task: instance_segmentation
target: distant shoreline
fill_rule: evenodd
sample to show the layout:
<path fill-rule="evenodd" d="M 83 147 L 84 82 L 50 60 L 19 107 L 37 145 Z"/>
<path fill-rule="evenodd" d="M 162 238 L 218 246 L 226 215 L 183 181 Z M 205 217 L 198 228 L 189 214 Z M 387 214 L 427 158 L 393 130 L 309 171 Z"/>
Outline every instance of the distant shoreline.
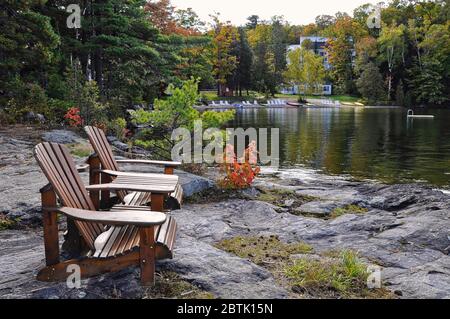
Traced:
<path fill-rule="evenodd" d="M 249 105 L 240 107 L 231 105 L 215 106 L 194 106 L 194 108 L 200 111 L 213 110 L 230 110 L 234 109 L 238 110 L 245 109 L 275 109 L 310 108 L 338 108 L 336 109 L 343 108 L 366 108 L 370 109 L 381 108 L 390 108 L 388 109 L 405 108 L 401 106 L 396 106 L 382 105 L 378 106 L 350 105 L 346 104 L 336 105 L 309 105 L 303 104 L 299 106 L 287 105 L 257 105 Z"/>

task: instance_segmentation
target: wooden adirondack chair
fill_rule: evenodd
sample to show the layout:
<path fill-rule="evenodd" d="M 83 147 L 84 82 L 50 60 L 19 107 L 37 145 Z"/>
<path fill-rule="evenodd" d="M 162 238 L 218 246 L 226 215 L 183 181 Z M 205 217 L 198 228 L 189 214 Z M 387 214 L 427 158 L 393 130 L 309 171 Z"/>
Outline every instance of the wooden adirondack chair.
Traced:
<path fill-rule="evenodd" d="M 50 184 L 41 189 L 43 217 L 46 267 L 39 271 L 37 278 L 42 281 L 54 281 L 63 280 L 68 277 L 67 267 L 74 264 L 80 266 L 82 277 L 87 277 L 107 272 L 114 272 L 132 265 L 140 265 L 141 271 L 141 280 L 144 285 L 154 284 L 155 259 L 172 258 L 172 251 L 175 239 L 176 223 L 172 217 L 160 212 L 151 211 L 149 207 L 128 207 L 123 205 L 114 207 L 109 211 L 99 211 L 89 195 L 88 191 L 130 191 L 149 192 L 156 194 L 169 194 L 174 191 L 175 185 L 147 185 L 110 183 L 105 185 L 92 185 L 85 187 L 73 161 L 68 151 L 64 146 L 53 143 L 43 143 L 36 146 L 34 152 L 36 159 Z M 60 262 L 59 251 L 59 243 L 57 213 L 64 214 L 76 226 L 85 248 L 80 258 Z"/>
<path fill-rule="evenodd" d="M 89 157 L 88 162 L 90 166 L 91 174 L 93 182 L 99 183 L 100 173 L 102 183 L 107 183 L 112 180 L 119 178 L 124 182 L 130 183 L 149 184 L 167 182 L 178 180 L 177 176 L 172 175 L 175 167 L 182 164 L 178 162 L 126 159 L 124 160 L 116 160 L 103 130 L 92 126 L 86 126 L 85 130 L 88 136 L 90 142 L 95 152 L 94 156 Z M 127 205 L 146 205 L 151 200 L 157 200 L 158 204 L 154 206 L 162 208 L 157 211 L 162 211 L 164 198 L 152 196 L 148 193 L 136 192 L 118 191 L 117 195 L 121 202 Z M 164 166 L 164 174 L 154 174 L 134 172 L 125 172 L 120 170 L 119 163 L 126 164 L 147 164 Z M 172 209 L 177 209 L 181 208 L 183 193 L 181 185 L 178 182 L 175 189 L 166 199 L 167 205 Z M 102 194 L 102 201 L 108 202 L 107 194 Z"/>

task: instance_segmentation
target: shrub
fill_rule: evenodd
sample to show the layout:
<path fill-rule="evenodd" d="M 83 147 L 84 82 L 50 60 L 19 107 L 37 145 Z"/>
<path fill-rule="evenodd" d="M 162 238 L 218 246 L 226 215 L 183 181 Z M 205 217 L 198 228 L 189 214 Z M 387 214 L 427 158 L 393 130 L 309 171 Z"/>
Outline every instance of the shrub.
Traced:
<path fill-rule="evenodd" d="M 94 121 L 93 120 L 92 125 L 102 130 L 106 135 L 108 124 L 108 122 L 100 122 Z"/>
<path fill-rule="evenodd" d="M 1 110 L 0 111 L 0 125 L 6 125 L 10 123 L 11 121 L 10 117 L 8 115 L 5 111 Z"/>
<path fill-rule="evenodd" d="M 75 107 L 71 107 L 67 112 L 64 117 L 70 126 L 76 128 L 81 127 L 79 126 L 83 125 L 83 120 L 80 114 L 80 112 L 79 108 Z"/>
<path fill-rule="evenodd" d="M 233 146 L 227 145 L 224 156 L 224 162 L 220 170 L 226 174 L 223 180 L 219 181 L 219 185 L 224 188 L 239 189 L 249 188 L 260 171 L 260 168 L 257 164 L 257 159 L 256 142 L 253 140 L 245 150 L 242 158 L 238 159 L 234 152 Z"/>
<path fill-rule="evenodd" d="M 207 105 L 208 105 L 210 101 L 208 97 L 205 93 L 202 93 L 200 96 L 199 100 L 202 104 Z"/>
<path fill-rule="evenodd" d="M 146 111 L 143 109 L 136 109 L 138 110 L 133 110 L 130 112 L 131 116 L 131 122 L 137 125 L 141 125 L 150 123 L 152 117 L 151 116 L 151 112 Z"/>
<path fill-rule="evenodd" d="M 47 120 L 55 124 L 60 124 L 64 122 L 65 116 L 70 108 L 73 106 L 73 103 L 62 100 L 50 98 L 49 100 L 48 98 L 48 107 L 49 111 L 51 114 L 51 116 L 47 117 Z"/>
<path fill-rule="evenodd" d="M 81 92 L 78 99 L 78 103 L 77 107 L 79 107 L 82 116 L 86 124 L 91 125 L 104 127 L 105 129 L 108 122 L 107 105 L 101 103 L 100 101 L 99 90 L 96 81 L 86 81 L 83 85 Z"/>
<path fill-rule="evenodd" d="M 116 137 L 120 140 L 122 140 L 126 137 L 127 131 L 126 127 L 127 125 L 126 120 L 123 118 L 119 117 L 111 121 L 109 125 L 109 129 L 114 135 Z"/>
<path fill-rule="evenodd" d="M 47 97 L 44 90 L 39 85 L 32 83 L 24 83 L 19 80 L 14 82 L 15 86 L 12 91 L 9 99 L 4 110 L 10 121 L 17 122 L 23 121 L 25 116 L 28 112 L 38 113 L 43 115 L 47 118 L 52 116 L 47 104 Z"/>

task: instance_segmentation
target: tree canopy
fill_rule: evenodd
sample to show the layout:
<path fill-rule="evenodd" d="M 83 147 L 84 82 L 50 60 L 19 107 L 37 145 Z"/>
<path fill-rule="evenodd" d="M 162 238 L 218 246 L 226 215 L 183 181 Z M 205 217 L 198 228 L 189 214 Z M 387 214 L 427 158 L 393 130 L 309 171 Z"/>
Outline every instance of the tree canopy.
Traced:
<path fill-rule="evenodd" d="M 314 23 L 293 26 L 281 16 L 275 16 L 267 21 L 249 11 L 248 23 L 239 27 L 222 20 L 219 14 L 213 15 L 213 23 L 208 25 L 190 8 L 176 8 L 167 0 L 103 0 L 99 1 L 73 0 L 37 0 L 19 1 L 5 0 L 0 5 L 0 68 L 0 113 L 11 121 L 17 121 L 30 112 L 41 113 L 57 122 L 68 108 L 76 106 L 89 118 L 93 110 L 85 105 L 102 104 L 108 119 L 126 115 L 126 110 L 137 104 L 144 105 L 152 104 L 156 98 L 166 98 L 169 83 L 178 85 L 192 77 L 199 78 L 199 90 L 217 88 L 219 95 L 239 94 L 252 89 L 268 96 L 278 93 L 281 87 L 301 78 L 309 83 L 305 76 L 292 76 L 294 67 L 287 64 L 287 46 L 299 43 L 300 36 L 318 36 L 327 38 L 325 49 L 330 68 L 319 70 L 318 61 L 311 53 L 303 52 L 302 73 L 308 65 L 313 67 L 316 80 L 329 81 L 333 86 L 333 93 L 357 95 L 374 100 L 375 95 L 368 96 L 366 88 L 371 76 L 375 76 L 378 102 L 393 103 L 400 97 L 410 105 L 448 105 L 450 101 L 450 3 L 444 0 L 426 1 L 393 0 L 380 6 L 381 29 L 368 27 L 367 20 L 376 7 L 368 3 L 354 9 L 353 16 L 343 13 L 317 16 Z M 81 29 L 68 28 L 67 21 L 69 14 L 66 10 L 71 3 L 81 7 Z M 313 44 L 305 41 L 302 49 L 315 51 Z M 93 96 L 94 103 L 85 103 L 86 94 Z M 378 95 L 378 88 L 384 88 L 383 96 Z"/>

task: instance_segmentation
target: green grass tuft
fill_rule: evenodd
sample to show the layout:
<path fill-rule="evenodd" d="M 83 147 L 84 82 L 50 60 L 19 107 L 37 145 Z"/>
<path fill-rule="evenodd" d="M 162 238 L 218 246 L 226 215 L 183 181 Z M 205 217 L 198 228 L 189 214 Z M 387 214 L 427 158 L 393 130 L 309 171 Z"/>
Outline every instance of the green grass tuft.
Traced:
<path fill-rule="evenodd" d="M 91 155 L 93 151 L 90 145 L 88 144 L 70 144 L 69 143 L 68 148 L 71 154 L 77 157 L 81 157 L 82 158 L 87 157 Z"/>
<path fill-rule="evenodd" d="M 330 217 L 332 218 L 336 218 L 346 214 L 363 214 L 369 211 L 367 210 L 369 209 L 356 205 L 348 205 L 344 207 L 336 208 L 331 212 Z"/>
<path fill-rule="evenodd" d="M 349 250 L 343 250 L 341 251 L 324 254 L 324 258 L 313 260 L 305 258 L 301 258 L 295 261 L 284 269 L 285 274 L 289 280 L 294 290 L 304 292 L 315 296 L 328 297 L 359 298 L 392 298 L 391 293 L 384 289 L 379 289 L 371 290 L 367 288 L 367 281 L 369 274 L 366 263 L 362 262 L 356 252 Z"/>
<path fill-rule="evenodd" d="M 0 231 L 15 228 L 13 227 L 17 224 L 18 220 L 13 220 L 8 218 L 3 215 L 0 215 Z"/>
<path fill-rule="evenodd" d="M 393 298 L 392 293 L 385 289 L 379 289 L 371 290 L 367 288 L 367 280 L 369 273 L 365 264 L 361 261 L 356 252 L 350 250 L 336 251 L 328 251 L 319 255 L 314 253 L 312 246 L 301 242 L 288 244 L 280 241 L 277 236 L 250 236 L 248 237 L 237 237 L 220 241 L 214 246 L 218 248 L 246 259 L 267 269 L 272 273 L 278 283 L 287 288 L 291 289 L 295 298 L 309 297 L 320 298 Z"/>

